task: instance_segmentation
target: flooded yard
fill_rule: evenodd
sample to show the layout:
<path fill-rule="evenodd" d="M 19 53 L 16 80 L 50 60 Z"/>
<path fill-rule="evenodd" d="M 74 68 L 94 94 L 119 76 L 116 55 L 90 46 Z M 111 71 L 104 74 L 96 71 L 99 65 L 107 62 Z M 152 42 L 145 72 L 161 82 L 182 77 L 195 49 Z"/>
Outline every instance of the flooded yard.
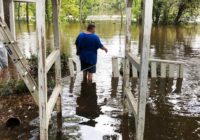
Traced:
<path fill-rule="evenodd" d="M 56 129 L 56 114 L 53 113 L 54 116 L 50 125 L 49 139 L 52 140 L 122 140 L 134 140 L 135 131 L 134 126 L 134 119 L 132 115 L 127 116 L 123 115 L 122 96 L 122 79 L 112 79 L 112 64 L 111 59 L 113 56 L 124 57 L 124 46 L 125 41 L 124 30 L 119 23 L 109 22 L 97 22 L 97 33 L 101 38 L 103 43 L 109 50 L 108 55 L 101 51 L 99 51 L 98 57 L 97 72 L 94 76 L 93 83 L 89 84 L 84 81 L 82 77 L 82 73 L 78 70 L 77 76 L 73 79 L 67 77 L 63 77 L 63 102 L 62 106 L 63 116 L 63 128 L 62 133 L 58 133 Z M 200 25 L 188 25 L 186 26 L 155 26 L 152 28 L 151 51 L 151 57 L 156 58 L 183 61 L 185 64 L 184 73 L 184 77 L 183 81 L 166 79 L 149 79 L 149 95 L 146 113 L 145 140 L 196 140 L 200 139 L 200 66 Z M 35 43 L 36 36 L 34 23 L 28 26 L 25 23 L 19 23 L 16 25 L 17 33 L 17 38 L 22 51 L 28 58 L 33 54 L 37 54 L 37 47 Z M 75 54 L 76 52 L 74 44 L 76 37 L 81 30 L 79 24 L 73 23 L 61 24 L 61 35 L 62 51 L 66 56 L 75 58 L 78 63 L 78 58 Z M 15 129 L 11 130 L 0 126 L 0 139 L 6 140 L 21 139 L 29 139 L 34 140 L 38 139 L 39 126 L 37 117 L 30 121 L 28 126 L 24 129 L 29 130 L 22 132 Z M 132 53 L 138 54 L 139 27 L 133 24 L 132 33 Z M 53 44 L 52 30 L 51 25 L 47 25 L 47 44 L 50 49 Z M 8 77 L 12 77 L 12 75 L 16 75 L 14 67 L 10 66 L 8 70 L 4 70 Z M 137 85 L 138 81 L 133 81 L 133 90 L 137 95 Z M 1 80 L 8 79 L 2 72 Z M 18 117 L 23 117 L 19 113 Z M 10 133 L 6 136 L 2 134 Z M 37 109 L 34 110 L 37 114 Z M 23 135 L 23 137 L 17 137 Z"/>

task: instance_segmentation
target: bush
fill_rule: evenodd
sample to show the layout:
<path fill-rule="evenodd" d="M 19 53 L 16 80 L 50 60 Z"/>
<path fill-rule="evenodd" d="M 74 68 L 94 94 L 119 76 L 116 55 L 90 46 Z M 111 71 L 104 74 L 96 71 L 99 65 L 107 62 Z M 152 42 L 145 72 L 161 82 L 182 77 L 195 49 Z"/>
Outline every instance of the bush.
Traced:
<path fill-rule="evenodd" d="M 7 82 L 3 81 L 0 81 L 0 96 L 5 96 L 15 94 L 24 94 L 29 93 L 29 91 L 25 84 L 23 80 L 19 79 L 12 79 Z M 38 74 L 38 59 L 36 55 L 32 55 L 28 61 L 31 75 L 32 75 L 36 82 L 38 79 L 37 80 Z M 49 92 L 51 92 L 52 91 L 54 86 L 55 86 L 55 71 L 54 66 L 53 66 L 48 73 L 48 82 Z M 67 58 L 66 54 L 62 53 L 61 56 L 61 64 L 62 76 L 64 76 L 67 74 L 68 60 L 68 56 Z M 51 52 L 47 52 L 48 55 Z"/>
<path fill-rule="evenodd" d="M 12 79 L 10 81 L 6 83 L 2 82 L 0 84 L 0 95 L 2 96 L 6 96 L 14 94 L 25 94 L 29 92 L 28 89 L 23 81 L 24 80 L 20 80 Z"/>

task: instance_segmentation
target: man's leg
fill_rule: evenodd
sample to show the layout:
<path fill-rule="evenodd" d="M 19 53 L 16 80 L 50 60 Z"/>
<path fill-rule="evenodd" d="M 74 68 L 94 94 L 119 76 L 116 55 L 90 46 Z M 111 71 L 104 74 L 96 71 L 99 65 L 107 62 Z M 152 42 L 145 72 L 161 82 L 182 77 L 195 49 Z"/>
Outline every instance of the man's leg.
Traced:
<path fill-rule="evenodd" d="M 88 71 L 88 81 L 91 82 L 92 82 L 93 74 L 94 73 L 89 73 Z"/>
<path fill-rule="evenodd" d="M 87 71 L 83 71 L 83 79 L 86 80 L 87 78 Z"/>

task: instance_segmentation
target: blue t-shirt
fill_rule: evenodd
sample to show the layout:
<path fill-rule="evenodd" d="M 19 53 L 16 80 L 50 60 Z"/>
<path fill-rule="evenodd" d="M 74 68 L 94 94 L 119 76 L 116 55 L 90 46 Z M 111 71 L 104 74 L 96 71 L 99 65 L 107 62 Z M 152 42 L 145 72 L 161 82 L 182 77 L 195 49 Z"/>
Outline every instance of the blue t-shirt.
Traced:
<path fill-rule="evenodd" d="M 97 63 L 97 50 L 102 47 L 103 47 L 103 46 L 98 36 L 99 35 L 94 34 L 80 33 L 78 37 L 77 38 L 75 43 L 79 52 L 80 60 L 86 63 L 91 64 L 93 65 Z"/>

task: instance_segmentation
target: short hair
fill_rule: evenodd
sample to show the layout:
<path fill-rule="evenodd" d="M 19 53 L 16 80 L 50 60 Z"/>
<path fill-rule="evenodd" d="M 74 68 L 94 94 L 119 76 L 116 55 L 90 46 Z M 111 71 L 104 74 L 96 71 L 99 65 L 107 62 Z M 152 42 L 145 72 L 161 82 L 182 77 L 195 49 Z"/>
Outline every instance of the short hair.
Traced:
<path fill-rule="evenodd" d="M 88 24 L 87 29 L 87 31 L 89 31 L 96 27 L 95 24 Z"/>

